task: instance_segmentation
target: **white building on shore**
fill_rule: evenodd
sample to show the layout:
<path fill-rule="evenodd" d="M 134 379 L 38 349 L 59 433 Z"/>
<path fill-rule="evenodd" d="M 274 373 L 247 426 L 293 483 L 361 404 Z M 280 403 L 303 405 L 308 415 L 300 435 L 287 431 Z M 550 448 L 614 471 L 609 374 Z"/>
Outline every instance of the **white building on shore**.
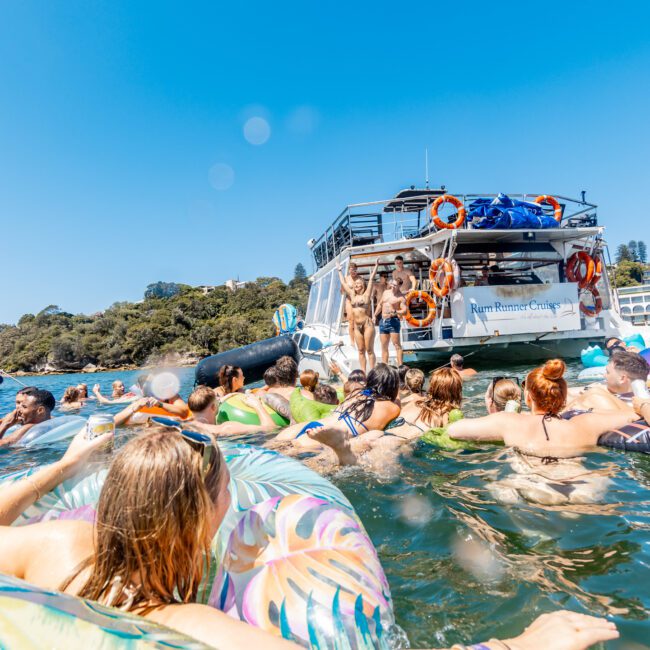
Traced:
<path fill-rule="evenodd" d="M 644 326 L 650 324 L 650 277 L 644 277 L 646 283 L 639 286 L 619 288 L 618 293 L 621 315 L 625 320 L 635 325 Z"/>

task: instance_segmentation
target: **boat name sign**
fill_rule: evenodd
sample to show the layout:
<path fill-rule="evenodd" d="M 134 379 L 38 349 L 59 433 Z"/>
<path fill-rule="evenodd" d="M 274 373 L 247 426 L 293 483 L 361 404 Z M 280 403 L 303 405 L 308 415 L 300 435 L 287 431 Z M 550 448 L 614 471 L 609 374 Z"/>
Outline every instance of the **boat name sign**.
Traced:
<path fill-rule="evenodd" d="M 456 291 L 452 297 L 451 306 L 454 336 L 462 337 L 492 335 L 497 331 L 501 334 L 532 333 L 580 329 L 580 320 L 578 294 L 578 286 L 574 283 L 556 283 L 551 284 L 504 286 L 464 287 Z"/>

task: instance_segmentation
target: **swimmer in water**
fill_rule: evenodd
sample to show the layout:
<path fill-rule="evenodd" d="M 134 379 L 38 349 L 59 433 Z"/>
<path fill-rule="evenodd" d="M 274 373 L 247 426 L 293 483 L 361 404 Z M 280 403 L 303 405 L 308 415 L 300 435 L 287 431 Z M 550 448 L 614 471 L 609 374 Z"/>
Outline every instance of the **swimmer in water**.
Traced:
<path fill-rule="evenodd" d="M 505 411 L 512 412 L 520 412 L 522 401 L 522 391 L 517 378 L 513 377 L 494 377 L 487 389 L 484 397 L 486 409 L 488 414 L 496 413 Z"/>
<path fill-rule="evenodd" d="M 640 354 L 616 348 L 612 353 L 605 370 L 605 384 L 594 384 L 584 389 L 572 390 L 568 406 L 568 410 L 626 411 L 630 408 L 634 395 L 632 388 L 632 381 L 641 380 L 646 383 L 650 372 L 650 365 Z"/>
<path fill-rule="evenodd" d="M 15 409 L 4 417 L 0 423 L 0 446 L 8 446 L 16 443 L 35 425 L 51 419 L 51 413 L 56 405 L 55 397 L 49 391 L 31 387 L 26 387 L 17 392 L 15 400 Z M 15 425 L 19 425 L 19 429 L 6 436 L 7 430 Z"/>
<path fill-rule="evenodd" d="M 210 544 L 230 505 L 228 468 L 216 443 L 198 443 L 176 432 L 170 430 L 141 435 L 131 440 L 114 456 L 99 497 L 95 523 L 59 520 L 16 527 L 8 526 L 31 502 L 83 467 L 90 454 L 107 443 L 112 434 L 108 432 L 88 442 L 83 433 L 76 436 L 62 460 L 1 491 L 2 532 L 0 538 L 0 568 L 2 572 L 24 579 L 42 588 L 85 598 L 138 615 L 172 628 L 210 645 L 245 650 L 252 647 L 280 649 L 295 648 L 293 644 L 263 632 L 212 607 L 195 603 L 205 568 L 205 558 L 211 555 Z M 158 558 L 154 563 L 144 558 Z"/>
<path fill-rule="evenodd" d="M 101 394 L 100 385 L 96 383 L 93 387 L 93 393 L 100 404 L 121 404 L 133 402 L 139 397 L 131 392 L 127 393 L 124 384 L 121 380 L 114 380 L 111 385 L 112 389 L 111 398 L 107 398 Z"/>
<path fill-rule="evenodd" d="M 266 650 L 289 650 L 298 646 L 235 619 L 213 607 L 196 603 L 212 541 L 230 505 L 229 470 L 215 442 L 199 442 L 170 430 L 142 435 L 129 441 L 114 457 L 100 494 L 95 523 L 60 520 L 17 526 L 9 525 L 39 498 L 82 470 L 91 455 L 110 441 L 112 431 L 87 441 L 84 431 L 76 435 L 62 459 L 0 489 L 0 572 L 26 580 L 39 587 L 82 597 L 138 615 L 176 630 L 211 646 L 244 650 L 257 646 Z M 529 650 L 584 650 L 594 643 L 618 638 L 615 625 L 603 619 L 567 611 L 559 611 L 538 617 L 522 634 L 502 641 L 486 641 L 482 646 L 491 650 L 506 647 Z M 143 557 L 160 558 L 157 562 L 142 562 Z"/>
<path fill-rule="evenodd" d="M 608 413 L 582 413 L 570 419 L 563 419 L 560 414 L 566 408 L 567 384 L 563 377 L 566 366 L 562 360 L 554 359 L 528 373 L 525 382 L 524 399 L 531 412 L 527 413 L 496 412 L 480 418 L 460 420 L 449 425 L 448 430 L 449 436 L 454 439 L 476 441 L 503 441 L 506 446 L 514 447 L 524 454 L 542 458 L 546 462 L 553 462 L 558 459 L 577 456 L 595 447 L 601 434 L 634 421 L 638 416 L 631 410 Z"/>
<path fill-rule="evenodd" d="M 463 380 L 470 379 L 478 374 L 476 370 L 472 368 L 464 368 L 464 359 L 462 355 L 458 354 L 453 354 L 450 359 L 450 364 L 451 368 L 457 371 L 460 375 Z"/>
<path fill-rule="evenodd" d="M 62 398 L 60 406 L 60 410 L 67 411 L 74 410 L 78 410 L 82 408 L 84 404 L 82 399 L 81 399 L 78 387 L 74 386 L 69 386 L 65 391 Z"/>
<path fill-rule="evenodd" d="M 244 392 L 245 379 L 243 371 L 240 367 L 225 364 L 221 367 L 218 374 L 219 382 L 219 386 L 214 389 L 215 395 L 221 399 L 231 394 Z"/>
<path fill-rule="evenodd" d="M 367 285 L 359 276 L 354 282 L 351 289 L 346 282 L 339 265 L 337 267 L 338 274 L 350 304 L 350 314 L 353 324 L 354 343 L 358 351 L 359 363 L 361 369 L 365 372 L 367 368 L 371 369 L 377 364 L 374 350 L 375 328 L 372 316 L 372 294 L 374 278 L 379 264 L 378 258 L 371 272 Z"/>

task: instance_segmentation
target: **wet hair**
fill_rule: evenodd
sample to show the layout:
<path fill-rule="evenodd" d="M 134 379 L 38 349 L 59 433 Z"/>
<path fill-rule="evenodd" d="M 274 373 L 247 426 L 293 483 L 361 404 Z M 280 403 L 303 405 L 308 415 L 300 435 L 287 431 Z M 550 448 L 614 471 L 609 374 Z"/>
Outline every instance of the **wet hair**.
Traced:
<path fill-rule="evenodd" d="M 337 392 L 332 386 L 323 383 L 319 383 L 316 387 L 314 391 L 314 400 L 321 403 L 335 405 L 339 403 Z"/>
<path fill-rule="evenodd" d="M 406 386 L 412 393 L 417 394 L 421 394 L 425 379 L 425 375 L 423 371 L 419 369 L 415 368 L 410 368 L 406 373 L 404 381 Z"/>
<path fill-rule="evenodd" d="M 406 389 L 405 381 L 405 377 L 408 370 L 409 370 L 409 366 L 402 364 L 397 368 L 399 375 L 400 386 L 400 390 L 402 390 Z"/>
<path fill-rule="evenodd" d="M 348 377 L 348 381 L 353 382 L 359 383 L 365 385 L 367 379 L 366 374 L 363 370 L 355 369 L 350 373 Z"/>
<path fill-rule="evenodd" d="M 296 386 L 298 379 L 298 368 L 294 359 L 289 356 L 283 356 L 278 359 L 275 364 L 276 371 L 277 383 L 283 386 L 289 386 L 293 387 Z"/>
<path fill-rule="evenodd" d="M 79 389 L 75 386 L 68 386 L 64 392 L 62 399 L 62 403 L 66 404 L 71 403 L 77 402 L 80 397 L 79 393 L 80 393 Z"/>
<path fill-rule="evenodd" d="M 319 373 L 315 371 L 310 369 L 305 369 L 300 375 L 300 383 L 302 387 L 310 392 L 314 393 L 315 389 L 319 384 Z"/>
<path fill-rule="evenodd" d="M 211 533 L 209 521 L 220 492 L 225 462 L 218 446 L 214 444 L 214 459 L 204 475 L 201 454 L 177 432 L 165 429 L 136 437 L 128 442 L 113 458 L 97 503 L 95 553 L 81 564 L 59 589 L 63 591 L 85 569 L 90 567 L 90 572 L 77 596 L 143 615 L 166 604 L 196 602 L 198 590 L 205 573 L 210 573 L 205 560 L 210 557 Z"/>
<path fill-rule="evenodd" d="M 417 400 L 416 405 L 421 408 L 419 418 L 428 426 L 441 426 L 444 422 L 444 416 L 449 414 L 451 410 L 460 408 L 462 400 L 463 381 L 457 371 L 447 367 L 437 369 L 431 373 L 429 381 L 429 388 L 423 400 Z"/>
<path fill-rule="evenodd" d="M 193 412 L 200 412 L 209 407 L 212 403 L 216 401 L 216 396 L 213 390 L 207 386 L 203 385 L 198 385 L 190 395 L 187 402 L 189 409 Z"/>
<path fill-rule="evenodd" d="M 277 372 L 275 366 L 271 366 L 264 372 L 263 379 L 266 385 L 270 387 L 277 385 L 278 381 L 277 376 Z"/>
<path fill-rule="evenodd" d="M 624 373 L 632 380 L 640 379 L 646 381 L 650 372 L 650 366 L 644 357 L 637 353 L 618 349 L 611 354 L 610 361 L 616 370 Z"/>
<path fill-rule="evenodd" d="M 77 388 L 79 392 L 79 398 L 88 398 L 88 387 L 85 383 L 81 383 L 77 385 Z"/>
<path fill-rule="evenodd" d="M 239 378 L 241 372 L 243 372 L 240 367 L 226 364 L 221 367 L 219 371 L 219 385 L 227 394 L 234 392 L 233 385 L 234 381 Z"/>
<path fill-rule="evenodd" d="M 525 387 L 538 409 L 549 415 L 556 415 L 565 407 L 567 398 L 567 383 L 563 376 L 567 366 L 562 359 L 550 359 L 542 366 L 534 369 L 526 376 Z"/>
<path fill-rule="evenodd" d="M 464 365 L 464 359 L 462 355 L 458 354 L 453 354 L 450 358 L 450 363 L 451 367 L 455 369 L 462 370 Z"/>
<path fill-rule="evenodd" d="M 514 380 L 507 378 L 503 378 L 489 386 L 487 392 L 487 396 L 492 402 L 498 411 L 504 411 L 508 401 L 514 401 L 521 405 L 522 397 L 522 392 L 520 387 Z"/>
<path fill-rule="evenodd" d="M 384 363 L 379 363 L 367 374 L 367 380 L 363 389 L 350 394 L 344 404 L 343 412 L 362 422 L 370 418 L 376 401 L 395 401 L 399 393 L 399 375 L 397 369 Z"/>
<path fill-rule="evenodd" d="M 344 395 L 346 398 L 353 392 L 362 390 L 365 386 L 365 382 L 363 383 L 355 381 L 349 380 L 344 383 L 343 387 Z"/>
<path fill-rule="evenodd" d="M 34 387 L 26 387 L 17 392 L 19 394 L 34 398 L 37 406 L 43 406 L 49 413 L 56 407 L 56 401 L 53 395 L 50 391 L 45 390 Z"/>

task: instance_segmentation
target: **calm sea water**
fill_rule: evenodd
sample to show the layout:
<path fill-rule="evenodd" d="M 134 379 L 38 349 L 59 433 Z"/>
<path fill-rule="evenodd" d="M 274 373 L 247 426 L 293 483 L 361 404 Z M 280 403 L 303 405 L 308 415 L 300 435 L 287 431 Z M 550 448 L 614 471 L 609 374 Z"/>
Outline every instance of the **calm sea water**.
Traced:
<path fill-rule="evenodd" d="M 537 502 L 538 484 L 524 491 L 528 498 L 513 502 L 512 493 L 502 488 L 512 480 L 514 455 L 499 447 L 469 452 L 439 452 L 423 446 L 401 459 L 396 471 L 383 479 L 357 469 L 341 471 L 332 478 L 354 504 L 377 548 L 391 586 L 397 620 L 408 635 L 412 647 L 449 647 L 451 643 L 514 635 L 540 613 L 562 608 L 611 617 L 621 630 L 621 640 L 606 647 L 630 650 L 650 649 L 650 623 L 647 616 L 650 601 L 650 457 L 613 451 L 589 454 L 582 460 L 586 476 L 596 476 L 594 502 L 577 505 L 543 505 Z M 110 394 L 110 383 L 117 377 L 130 386 L 138 372 L 107 373 L 25 378 L 21 380 L 52 391 L 59 400 L 66 386 L 83 381 L 90 386 L 99 382 L 105 394 Z M 526 366 L 482 370 L 478 378 L 465 384 L 466 414 L 483 415 L 482 397 L 492 375 L 525 375 Z M 19 467 L 49 462 L 62 453 L 64 447 L 38 450 L 0 450 L 0 473 Z M 0 415 L 12 409 L 17 386 L 7 378 L 0 387 Z M 189 394 L 194 380 L 193 369 L 180 369 L 183 396 Z M 98 410 L 116 412 L 118 407 L 99 407 L 91 402 L 81 411 L 84 416 Z M 569 369 L 569 380 L 580 370 L 577 364 Z"/>

